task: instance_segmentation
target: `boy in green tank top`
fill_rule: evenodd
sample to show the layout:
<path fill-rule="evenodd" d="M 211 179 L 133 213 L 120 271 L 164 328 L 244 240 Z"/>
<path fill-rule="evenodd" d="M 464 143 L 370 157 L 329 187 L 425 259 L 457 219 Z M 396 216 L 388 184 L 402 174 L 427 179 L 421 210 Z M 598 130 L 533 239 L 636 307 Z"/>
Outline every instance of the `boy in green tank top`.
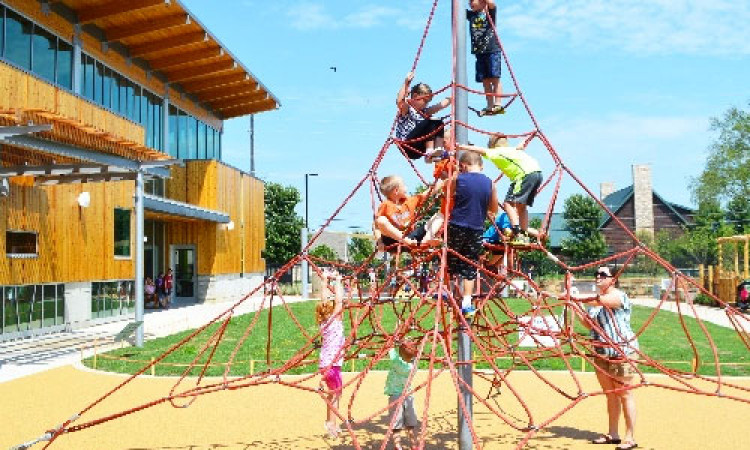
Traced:
<path fill-rule="evenodd" d="M 528 228 L 528 207 L 533 206 L 534 200 L 543 180 L 541 170 L 537 161 L 524 150 L 524 143 L 514 147 L 508 146 L 507 136 L 496 134 L 489 138 L 488 148 L 469 145 L 457 144 L 457 149 L 476 152 L 481 154 L 487 159 L 493 162 L 495 166 L 509 178 L 511 184 L 504 201 L 504 208 L 510 221 L 514 236 L 512 243 L 523 245 L 530 243 Z"/>

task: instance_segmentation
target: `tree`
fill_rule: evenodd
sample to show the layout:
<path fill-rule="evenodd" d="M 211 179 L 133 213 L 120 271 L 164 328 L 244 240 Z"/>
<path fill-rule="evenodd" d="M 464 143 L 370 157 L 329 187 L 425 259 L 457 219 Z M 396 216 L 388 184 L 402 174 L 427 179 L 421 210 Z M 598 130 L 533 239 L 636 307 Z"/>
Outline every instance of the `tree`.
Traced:
<path fill-rule="evenodd" d="M 369 258 L 375 251 L 375 247 L 372 240 L 366 238 L 353 236 L 348 244 L 348 252 L 350 260 L 357 264 L 360 264 Z"/>
<path fill-rule="evenodd" d="M 559 273 L 560 269 L 544 252 L 537 250 L 527 252 L 522 252 L 521 259 L 524 266 L 528 269 L 532 267 L 535 274 L 542 276 Z M 534 228 L 541 231 L 542 221 L 538 217 L 530 220 L 529 224 L 530 228 Z M 549 251 L 549 242 L 548 241 L 545 246 Z"/>
<path fill-rule="evenodd" d="M 301 242 L 301 230 L 304 224 L 302 218 L 297 215 L 294 209 L 301 199 L 299 192 L 296 188 L 275 183 L 267 183 L 265 187 L 265 211 L 266 243 L 263 255 L 267 262 L 274 265 L 279 265 L 288 261 L 300 252 Z"/>
<path fill-rule="evenodd" d="M 566 227 L 572 237 L 562 240 L 562 253 L 577 264 L 603 257 L 607 254 L 607 246 L 603 236 L 599 230 L 602 212 L 599 205 L 591 198 L 578 193 L 565 200 L 563 216 L 566 222 Z"/>
<path fill-rule="evenodd" d="M 711 129 L 719 133 L 718 139 L 711 145 L 705 168 L 699 177 L 693 180 L 691 186 L 694 199 L 698 204 L 714 201 L 724 205 L 739 197 L 747 199 L 750 195 L 750 112 L 733 107 L 726 111 L 722 118 L 712 118 L 711 123 Z"/>
<path fill-rule="evenodd" d="M 333 249 L 327 245 L 322 244 L 315 247 L 310 251 L 310 255 L 327 261 L 334 262 L 339 260 L 339 257 Z"/>
<path fill-rule="evenodd" d="M 716 238 L 733 234 L 733 228 L 724 221 L 724 214 L 717 201 L 712 200 L 701 203 L 695 216 L 695 223 L 686 229 L 683 235 L 676 237 L 670 233 L 664 232 L 658 234 L 656 240 L 656 248 L 658 253 L 676 267 L 694 267 L 699 264 L 712 265 L 717 263 L 718 251 L 718 246 Z"/>

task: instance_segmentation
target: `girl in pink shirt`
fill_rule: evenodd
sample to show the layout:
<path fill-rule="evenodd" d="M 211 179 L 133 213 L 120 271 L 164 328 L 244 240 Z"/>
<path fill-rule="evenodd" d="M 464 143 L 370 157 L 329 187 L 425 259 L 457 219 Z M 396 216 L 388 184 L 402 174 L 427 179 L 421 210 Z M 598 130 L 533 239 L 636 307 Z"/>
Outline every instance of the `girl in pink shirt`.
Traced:
<path fill-rule="evenodd" d="M 328 390 L 327 399 L 328 397 L 327 413 L 325 427 L 331 437 L 336 438 L 341 430 L 337 424 L 334 408 L 338 410 L 342 387 L 341 368 L 343 364 L 345 338 L 342 318 L 343 302 L 343 288 L 341 284 L 341 275 L 336 272 L 324 272 L 324 282 L 329 283 L 333 290 L 333 295 L 331 295 L 331 289 L 326 286 L 322 288 L 323 297 L 316 307 L 316 319 L 320 329 L 322 344 L 320 353 L 319 368 Z M 329 298 L 333 296 L 333 301 Z"/>

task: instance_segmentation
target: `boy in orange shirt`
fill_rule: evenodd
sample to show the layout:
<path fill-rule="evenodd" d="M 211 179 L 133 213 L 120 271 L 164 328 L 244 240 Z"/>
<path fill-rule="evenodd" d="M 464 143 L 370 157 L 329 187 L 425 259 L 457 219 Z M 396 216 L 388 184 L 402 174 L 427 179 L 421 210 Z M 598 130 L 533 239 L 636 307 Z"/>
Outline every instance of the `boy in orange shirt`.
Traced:
<path fill-rule="evenodd" d="M 406 233 L 414 223 L 416 216 L 416 211 L 433 192 L 441 188 L 443 182 L 438 182 L 434 187 L 416 195 L 408 196 L 405 184 L 402 178 L 394 174 L 381 179 L 380 188 L 386 199 L 379 207 L 375 218 L 374 227 L 376 235 L 380 234 L 380 238 L 385 248 L 397 243 L 403 243 L 407 245 L 419 245 L 427 235 L 424 225 L 420 225 L 410 232 Z M 432 240 L 432 236 L 428 236 L 428 240 Z"/>

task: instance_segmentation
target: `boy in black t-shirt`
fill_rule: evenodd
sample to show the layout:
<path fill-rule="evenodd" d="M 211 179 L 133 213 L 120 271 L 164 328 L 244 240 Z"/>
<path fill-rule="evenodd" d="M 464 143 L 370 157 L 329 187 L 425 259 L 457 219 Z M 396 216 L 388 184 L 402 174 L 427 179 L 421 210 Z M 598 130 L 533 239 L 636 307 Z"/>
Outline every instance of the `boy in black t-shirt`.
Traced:
<path fill-rule="evenodd" d="M 476 82 L 483 83 L 488 106 L 481 111 L 480 115 L 491 115 L 504 113 L 501 96 L 502 90 L 500 80 L 502 63 L 500 48 L 492 25 L 496 26 L 496 7 L 495 0 L 469 0 L 470 9 L 466 12 L 469 23 L 469 31 L 471 39 L 471 52 L 476 56 Z"/>

